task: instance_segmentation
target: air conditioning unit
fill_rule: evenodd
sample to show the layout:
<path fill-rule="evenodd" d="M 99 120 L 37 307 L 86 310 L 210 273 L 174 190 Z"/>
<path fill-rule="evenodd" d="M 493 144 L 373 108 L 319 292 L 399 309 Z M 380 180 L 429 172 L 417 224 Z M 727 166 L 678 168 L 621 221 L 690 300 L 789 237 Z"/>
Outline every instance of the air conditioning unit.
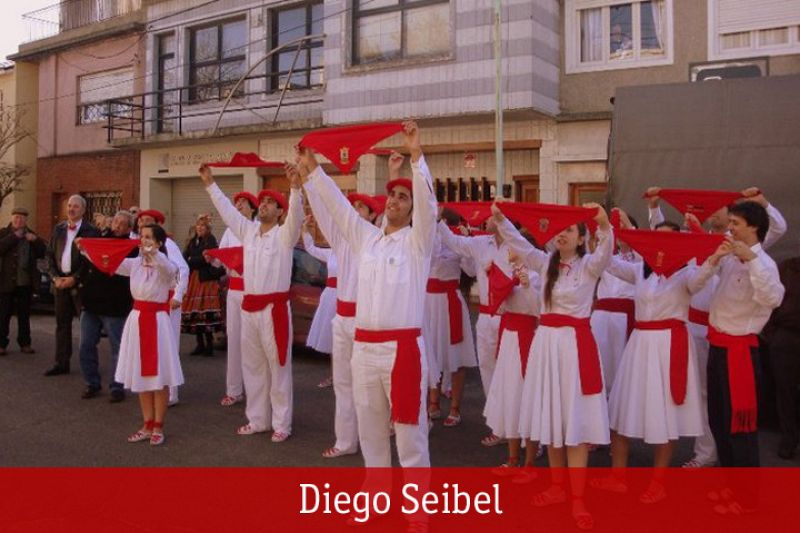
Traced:
<path fill-rule="evenodd" d="M 765 77 L 769 75 L 768 68 L 769 63 L 767 57 L 742 60 L 706 62 L 690 64 L 689 71 L 689 77 L 691 82 L 742 78 Z"/>

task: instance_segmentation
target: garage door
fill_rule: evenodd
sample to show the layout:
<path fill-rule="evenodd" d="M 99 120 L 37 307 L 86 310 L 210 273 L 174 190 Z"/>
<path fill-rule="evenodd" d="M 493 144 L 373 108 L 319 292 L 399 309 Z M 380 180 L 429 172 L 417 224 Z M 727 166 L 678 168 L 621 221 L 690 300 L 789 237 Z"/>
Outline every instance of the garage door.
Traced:
<path fill-rule="evenodd" d="M 193 228 L 198 214 L 211 212 L 213 233 L 219 241 L 226 228 L 212 203 L 201 181 L 196 178 L 181 178 L 172 180 L 171 218 L 168 222 L 168 229 L 172 234 L 175 241 L 183 248 Z M 229 199 L 242 189 L 243 180 L 241 176 L 228 176 L 215 178 L 216 182 Z"/>

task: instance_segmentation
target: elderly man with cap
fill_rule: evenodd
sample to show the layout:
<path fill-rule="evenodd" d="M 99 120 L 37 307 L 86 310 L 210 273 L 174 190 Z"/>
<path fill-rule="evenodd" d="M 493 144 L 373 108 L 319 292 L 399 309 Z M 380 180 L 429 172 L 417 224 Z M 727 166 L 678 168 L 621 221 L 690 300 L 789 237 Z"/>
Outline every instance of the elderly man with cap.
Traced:
<path fill-rule="evenodd" d="M 55 364 L 45 372 L 45 376 L 54 376 L 69 373 L 72 353 L 72 323 L 74 318 L 79 316 L 81 307 L 79 299 L 77 273 L 80 268 L 83 258 L 75 244 L 75 239 L 87 237 L 99 237 L 99 230 L 83 219 L 86 209 L 86 200 L 79 195 L 71 195 L 67 203 L 67 220 L 59 223 L 54 227 L 47 252 L 49 271 L 54 287 L 56 327 L 56 337 Z"/>
<path fill-rule="evenodd" d="M 171 311 L 170 316 L 173 327 L 176 349 L 180 354 L 181 319 L 180 309 L 184 295 L 187 289 L 190 273 L 189 267 L 184 258 L 181 249 L 172 239 L 168 237 L 165 244 L 168 259 L 178 267 L 178 279 L 169 302 Z M 154 209 L 140 211 L 136 219 L 136 226 L 140 228 L 152 224 L 156 224 L 163 227 L 165 220 L 163 213 Z M 179 401 L 177 387 L 170 387 L 169 406 L 176 405 Z"/>
<path fill-rule="evenodd" d="M 304 173 L 309 172 L 306 190 L 313 189 L 358 258 L 358 290 L 352 363 L 353 386 L 361 447 L 366 467 L 391 467 L 390 420 L 394 423 L 399 460 L 402 467 L 430 467 L 426 405 L 427 365 L 421 333 L 423 309 L 435 231 L 437 208 L 430 174 L 421 150 L 419 128 L 414 121 L 404 123 L 405 143 L 411 155 L 412 180 L 401 178 L 387 183 L 389 197 L 386 204 L 384 228 L 378 228 L 358 216 L 333 180 L 326 175 L 309 149 L 301 149 L 298 159 Z"/>
<path fill-rule="evenodd" d="M 242 243 L 244 256 L 244 293 L 242 301 L 241 330 L 241 345 L 244 385 L 247 393 L 246 412 L 248 423 L 237 430 L 239 435 L 248 435 L 273 430 L 271 440 L 276 443 L 285 441 L 291 433 L 293 392 L 292 387 L 291 342 L 292 335 L 289 298 L 294 247 L 300 236 L 303 214 L 300 177 L 293 173 L 289 175 L 291 190 L 288 202 L 280 192 L 263 189 L 258 196 L 259 203 L 257 220 L 250 220 L 239 212 L 215 183 L 210 167 L 203 165 L 198 171 L 215 207 L 228 227 Z M 283 213 L 287 213 L 284 224 L 278 224 Z"/>
<path fill-rule="evenodd" d="M 11 316 L 16 308 L 18 329 L 17 340 L 22 353 L 35 353 L 31 346 L 30 319 L 30 307 L 33 290 L 39 283 L 39 277 L 36 265 L 36 260 L 44 257 L 46 250 L 46 243 L 27 227 L 28 210 L 23 207 L 15 207 L 12 211 L 11 221 L 7 227 L 0 229 L 0 355 L 5 355 L 9 342 L 9 329 Z"/>
<path fill-rule="evenodd" d="M 336 313 L 332 323 L 332 354 L 333 385 L 335 397 L 335 411 L 334 430 L 336 439 L 334 445 L 321 453 L 324 458 L 333 458 L 356 453 L 358 449 L 358 426 L 353 391 L 353 378 L 351 364 L 354 340 L 359 258 L 354 252 L 348 241 L 333 220 L 330 213 L 314 187 L 306 183 L 305 188 L 307 197 L 318 226 L 330 246 L 338 261 Z M 352 193 L 347 197 L 356 213 L 368 223 L 374 224 L 378 215 L 383 211 L 385 202 L 366 194 Z M 390 174 L 397 173 L 404 159 L 400 154 L 393 154 L 389 161 Z"/>

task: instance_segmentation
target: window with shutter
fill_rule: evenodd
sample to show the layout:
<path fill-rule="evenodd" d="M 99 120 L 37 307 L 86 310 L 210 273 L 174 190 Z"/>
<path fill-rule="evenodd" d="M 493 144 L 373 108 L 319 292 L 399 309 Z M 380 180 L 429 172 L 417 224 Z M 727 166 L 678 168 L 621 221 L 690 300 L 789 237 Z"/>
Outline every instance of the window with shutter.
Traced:
<path fill-rule="evenodd" d="M 800 53 L 800 0 L 709 0 L 708 5 L 709 35 L 708 39 L 709 59 L 726 59 L 748 57 L 796 54 Z"/>
<path fill-rule="evenodd" d="M 134 71 L 131 67 L 112 70 L 84 75 L 79 78 L 79 99 L 77 124 L 92 124 L 106 121 L 109 112 L 118 117 L 130 117 L 132 100 L 131 96 L 134 91 Z"/>

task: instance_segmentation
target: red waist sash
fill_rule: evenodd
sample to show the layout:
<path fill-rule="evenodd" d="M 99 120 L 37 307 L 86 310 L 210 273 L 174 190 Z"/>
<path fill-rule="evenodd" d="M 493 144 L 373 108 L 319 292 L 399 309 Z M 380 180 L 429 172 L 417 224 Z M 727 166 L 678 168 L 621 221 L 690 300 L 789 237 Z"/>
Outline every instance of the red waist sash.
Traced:
<path fill-rule="evenodd" d="M 526 370 L 530 349 L 538 322 L 538 318 L 535 316 L 521 313 L 505 312 L 502 316 L 499 324 L 498 343 L 496 354 L 497 357 L 502 339 L 503 332 L 506 330 L 512 331 L 517 333 L 519 341 L 519 353 L 521 369 L 521 373 L 524 379 Z"/>
<path fill-rule="evenodd" d="M 499 316 L 503 314 L 501 313 L 491 313 L 490 311 L 490 307 L 487 305 L 480 304 L 479 307 L 479 313 L 488 315 L 493 316 Z"/>
<path fill-rule="evenodd" d="M 675 404 L 680 405 L 684 404 L 687 387 L 688 361 L 688 347 L 689 340 L 685 322 L 677 319 L 667 319 L 655 321 L 636 321 L 635 328 L 639 330 L 670 330 L 671 335 L 670 354 L 670 387 L 673 400 Z"/>
<path fill-rule="evenodd" d="M 326 280 L 326 287 L 329 288 L 337 288 L 337 278 L 335 277 L 328 277 Z"/>
<path fill-rule="evenodd" d="M 417 341 L 421 334 L 420 328 L 411 328 L 388 330 L 367 330 L 356 328 L 354 338 L 355 342 L 372 343 L 397 342 L 396 358 L 391 373 L 391 421 L 400 423 L 418 425 L 422 390 L 421 355 Z"/>
<path fill-rule="evenodd" d="M 280 365 L 284 367 L 287 357 L 289 344 L 289 317 L 288 308 L 289 292 L 275 292 L 277 293 L 259 294 L 244 294 L 241 309 L 247 312 L 256 312 L 265 309 L 269 304 L 273 304 L 271 314 L 276 345 L 278 350 L 278 357 Z"/>
<path fill-rule="evenodd" d="M 138 321 L 139 333 L 141 377 L 158 376 L 158 336 L 157 313 L 161 311 L 169 313 L 170 308 L 169 303 L 148 301 L 134 300 L 133 305 L 133 309 L 139 311 Z"/>
<path fill-rule="evenodd" d="M 585 395 L 597 394 L 603 391 L 599 354 L 596 343 L 591 331 L 590 318 L 576 318 L 571 316 L 551 313 L 541 315 L 538 325 L 558 328 L 563 327 L 570 327 L 575 330 L 582 392 Z"/>
<path fill-rule="evenodd" d="M 244 281 L 243 277 L 237 277 L 231 276 L 228 280 L 229 285 L 228 286 L 229 290 L 240 291 L 244 291 Z"/>
<path fill-rule="evenodd" d="M 752 432 L 757 431 L 757 401 L 755 380 L 750 353 L 750 348 L 759 346 L 757 336 L 753 334 L 738 336 L 726 334 L 709 325 L 707 337 L 711 345 L 727 349 L 727 363 L 732 415 L 731 426 L 731 433 Z"/>
<path fill-rule="evenodd" d="M 688 320 L 693 323 L 704 326 L 709 326 L 709 312 L 700 310 L 690 306 L 688 314 Z"/>
<path fill-rule="evenodd" d="M 634 326 L 635 318 L 635 305 L 633 299 L 625 298 L 602 298 L 595 301 L 594 310 L 599 310 L 609 312 L 626 314 L 627 318 L 627 336 L 630 336 Z"/>
<path fill-rule="evenodd" d="M 345 301 L 337 299 L 336 304 L 336 310 L 337 314 L 343 317 L 355 317 L 356 313 L 356 302 Z"/>
<path fill-rule="evenodd" d="M 429 294 L 446 294 L 448 301 L 449 329 L 450 333 L 450 344 L 452 345 L 461 343 L 463 341 L 462 310 L 460 302 L 458 298 L 459 280 L 442 280 L 432 278 L 428 279 L 426 290 Z"/>

